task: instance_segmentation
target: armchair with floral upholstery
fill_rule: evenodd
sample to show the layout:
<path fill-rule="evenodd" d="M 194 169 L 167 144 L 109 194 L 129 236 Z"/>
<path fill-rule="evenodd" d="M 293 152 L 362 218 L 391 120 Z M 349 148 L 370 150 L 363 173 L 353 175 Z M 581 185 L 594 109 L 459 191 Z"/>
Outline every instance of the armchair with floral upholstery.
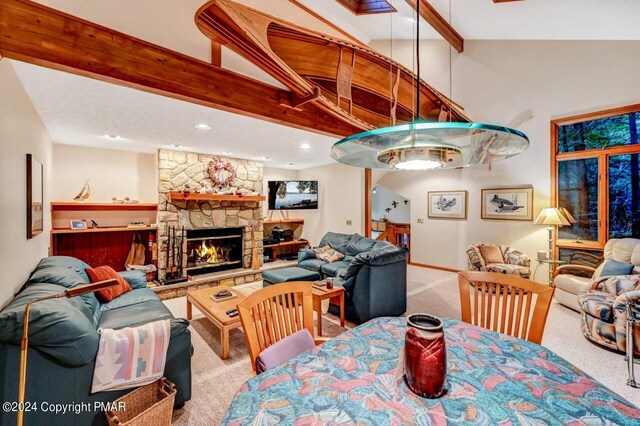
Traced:
<path fill-rule="evenodd" d="M 466 251 L 468 258 L 469 271 L 479 271 L 494 272 L 518 276 L 524 278 L 529 278 L 531 273 L 530 266 L 530 258 L 525 254 L 510 246 L 490 244 L 475 244 L 468 247 Z"/>
<path fill-rule="evenodd" d="M 581 308 L 581 327 L 584 337 L 598 344 L 611 349 L 622 352 L 626 352 L 627 303 L 636 303 L 640 301 L 640 275 L 627 275 L 623 276 L 616 276 L 604 277 L 593 283 L 591 289 L 581 292 L 576 299 Z M 640 356 L 640 327 L 636 326 L 634 330 L 635 353 Z"/>

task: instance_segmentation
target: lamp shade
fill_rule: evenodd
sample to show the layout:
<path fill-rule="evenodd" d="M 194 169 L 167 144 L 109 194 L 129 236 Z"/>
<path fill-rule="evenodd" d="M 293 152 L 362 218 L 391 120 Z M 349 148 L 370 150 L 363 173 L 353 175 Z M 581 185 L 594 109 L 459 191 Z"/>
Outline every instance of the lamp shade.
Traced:
<path fill-rule="evenodd" d="M 563 214 L 570 224 L 576 223 L 576 221 L 575 219 L 567 209 L 563 207 L 559 207 L 559 209 Z"/>
<path fill-rule="evenodd" d="M 540 213 L 536 219 L 534 224 L 545 225 L 568 226 L 571 224 L 567 218 L 566 218 L 561 209 L 557 208 L 544 208 Z"/>

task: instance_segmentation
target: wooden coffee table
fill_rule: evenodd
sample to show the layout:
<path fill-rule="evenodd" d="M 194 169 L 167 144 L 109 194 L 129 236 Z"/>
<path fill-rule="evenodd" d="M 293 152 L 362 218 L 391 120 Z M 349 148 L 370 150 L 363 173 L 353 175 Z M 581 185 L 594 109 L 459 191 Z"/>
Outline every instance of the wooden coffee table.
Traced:
<path fill-rule="evenodd" d="M 230 330 L 241 327 L 240 316 L 229 317 L 226 312 L 237 307 L 237 304 L 241 301 L 249 294 L 260 288 L 259 285 L 252 283 L 235 287 L 225 286 L 220 286 L 197 290 L 187 292 L 186 298 L 187 302 L 187 319 L 192 320 L 192 304 L 221 331 L 221 342 L 222 350 L 221 359 L 229 359 L 229 334 Z M 210 296 L 226 288 L 238 297 L 220 302 L 214 302 Z"/>
<path fill-rule="evenodd" d="M 313 292 L 313 307 L 317 314 L 317 332 L 318 336 L 322 336 L 322 300 L 329 299 L 336 297 L 340 298 L 339 306 L 340 310 L 340 319 L 341 327 L 345 327 L 345 308 L 344 289 L 340 287 L 334 287 L 331 289 L 327 289 L 326 286 L 321 287 L 312 284 Z"/>

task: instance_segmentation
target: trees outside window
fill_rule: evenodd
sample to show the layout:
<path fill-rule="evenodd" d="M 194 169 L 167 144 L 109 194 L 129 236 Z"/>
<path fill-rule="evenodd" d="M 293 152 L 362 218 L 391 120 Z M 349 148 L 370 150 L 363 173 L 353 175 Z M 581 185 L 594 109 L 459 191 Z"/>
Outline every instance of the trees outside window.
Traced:
<path fill-rule="evenodd" d="M 552 198 L 556 206 L 567 208 L 577 221 L 570 227 L 561 227 L 556 236 L 556 245 L 561 253 L 568 253 L 578 249 L 596 252 L 602 249 L 609 238 L 633 237 L 640 238 L 640 149 L 638 129 L 640 125 L 640 104 L 551 121 L 552 135 Z"/>

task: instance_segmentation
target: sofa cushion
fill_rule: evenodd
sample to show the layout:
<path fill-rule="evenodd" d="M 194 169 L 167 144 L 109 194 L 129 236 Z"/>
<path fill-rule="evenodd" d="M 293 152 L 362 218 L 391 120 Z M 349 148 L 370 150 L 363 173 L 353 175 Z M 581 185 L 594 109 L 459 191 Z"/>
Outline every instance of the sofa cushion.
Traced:
<path fill-rule="evenodd" d="M 529 278 L 531 272 L 529 267 L 507 264 L 499 263 L 494 264 L 488 264 L 480 268 L 481 271 L 486 272 L 492 272 L 523 277 L 524 278 Z"/>
<path fill-rule="evenodd" d="M 107 311 L 149 301 L 158 300 L 159 298 L 153 290 L 149 288 L 136 288 L 116 298 L 109 302 L 100 305 L 100 311 Z"/>
<path fill-rule="evenodd" d="M 111 328 L 116 329 L 143 324 L 148 322 L 173 318 L 172 314 L 164 304 L 157 298 L 155 300 L 151 300 L 144 302 L 103 311 L 99 327 L 102 328 Z"/>
<path fill-rule="evenodd" d="M 313 338 L 307 328 L 294 333 L 275 343 L 267 348 L 259 354 L 256 360 L 256 372 L 259 374 L 283 363 L 313 348 L 315 345 Z"/>
<path fill-rule="evenodd" d="M 346 253 L 346 248 L 353 234 L 344 234 L 329 232 L 327 232 L 323 237 L 319 245 L 321 247 L 326 245 L 330 245 L 333 248 L 344 254 Z"/>
<path fill-rule="evenodd" d="M 81 276 L 83 280 L 82 283 L 90 283 L 89 278 L 85 271 L 86 268 L 90 268 L 91 266 L 81 260 L 74 257 L 64 256 L 51 256 L 42 259 L 36 268 L 36 270 L 44 268 L 53 267 L 62 267 L 67 268 L 73 270 Z"/>
<path fill-rule="evenodd" d="M 131 287 L 123 277 L 116 273 L 114 269 L 108 266 L 101 266 L 96 268 L 88 268 L 86 271 L 89 276 L 92 283 L 94 283 L 111 279 L 115 279 L 118 284 L 109 288 L 95 292 L 99 300 L 104 303 L 112 300 L 123 294 L 132 290 Z"/>
<path fill-rule="evenodd" d="M 327 264 L 327 262 L 317 259 L 310 259 L 299 262 L 298 265 L 301 269 L 302 268 L 312 271 L 318 272 L 320 271 L 322 266 L 326 264 Z"/>
<path fill-rule="evenodd" d="M 593 282 L 592 278 L 581 277 L 569 274 L 558 274 L 554 280 L 554 285 L 558 288 L 575 295 L 579 294 L 581 292 L 588 290 L 591 286 Z"/>
<path fill-rule="evenodd" d="M 364 237 L 358 234 L 354 234 L 349 241 L 346 247 L 346 254 L 351 256 L 355 256 L 363 252 L 369 251 L 373 249 L 374 245 L 376 244 L 376 240 Z"/>
<path fill-rule="evenodd" d="M 40 283 L 47 283 L 54 284 L 69 288 L 82 284 L 86 284 L 90 281 L 84 279 L 83 277 L 74 270 L 63 266 L 50 266 L 42 268 L 38 266 L 31 275 L 27 282 L 27 286 Z M 85 272 L 84 276 L 87 276 Z"/>
<path fill-rule="evenodd" d="M 146 275 L 143 271 L 139 270 L 129 270 L 123 271 L 117 273 L 125 279 L 132 289 L 138 289 L 147 288 L 147 282 Z"/>
<path fill-rule="evenodd" d="M 495 245 L 489 244 L 477 246 L 483 259 L 485 264 L 499 264 L 505 262 L 501 251 L 499 247 Z"/>
<path fill-rule="evenodd" d="M 337 261 L 339 262 L 334 262 L 326 264 L 321 267 L 321 272 L 326 275 L 334 277 L 338 276 L 344 270 L 348 268 L 350 264 L 344 261 Z"/>
<path fill-rule="evenodd" d="M 615 297 L 610 294 L 594 290 L 588 290 L 590 291 L 583 292 L 578 295 L 578 302 L 583 312 L 608 323 L 612 323 L 614 319 L 613 312 L 613 305 L 615 301 Z"/>
<path fill-rule="evenodd" d="M 612 276 L 623 275 L 627 275 L 631 274 L 634 268 L 633 264 L 612 259 L 607 259 L 604 263 L 599 275 L 599 277 Z"/>
<path fill-rule="evenodd" d="M 92 320 L 93 314 L 89 312 L 85 303 L 79 298 L 60 298 L 43 301 L 33 304 L 30 313 L 29 345 L 69 366 L 82 366 L 93 360 L 98 348 L 99 336 Z M 63 286 L 46 283 L 40 283 L 28 286 L 8 304 L 0 314 L 0 342 L 18 345 L 21 341 L 25 305 L 30 301 L 39 298 L 63 292 L 67 289 Z"/>

